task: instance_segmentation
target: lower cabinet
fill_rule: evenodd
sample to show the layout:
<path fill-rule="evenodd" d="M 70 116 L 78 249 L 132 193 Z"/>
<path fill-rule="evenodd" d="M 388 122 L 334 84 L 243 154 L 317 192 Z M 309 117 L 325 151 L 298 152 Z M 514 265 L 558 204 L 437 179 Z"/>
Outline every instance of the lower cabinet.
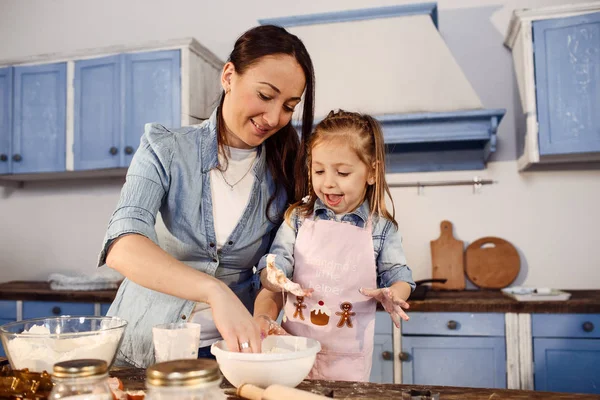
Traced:
<path fill-rule="evenodd" d="M 376 312 L 375 332 L 372 368 L 370 378 L 370 382 L 379 383 L 394 383 L 394 367 L 393 324 L 390 315 L 386 312 Z"/>
<path fill-rule="evenodd" d="M 0 325 L 16 321 L 17 317 L 16 306 L 16 301 L 0 301 Z M 0 357 L 7 357 L 4 350 L 3 345 L 0 348 Z"/>
<path fill-rule="evenodd" d="M 23 301 L 23 319 L 39 318 L 65 315 L 80 316 L 87 316 L 94 315 L 95 308 L 93 303 L 82 303 L 60 302 L 27 301 Z"/>
<path fill-rule="evenodd" d="M 400 356 L 402 363 L 402 384 L 408 384 L 496 388 L 506 388 L 506 352 L 504 314 L 498 313 L 475 314 L 471 313 L 417 313 L 410 313 L 410 320 L 402 323 L 402 352 Z"/>
<path fill-rule="evenodd" d="M 104 303 L 100 304 L 100 316 L 106 316 L 109 309 L 112 303 Z"/>
<path fill-rule="evenodd" d="M 585 393 L 600 394 L 600 315 L 590 314 L 532 314 L 533 353 L 534 363 L 534 390 L 558 392 Z"/>

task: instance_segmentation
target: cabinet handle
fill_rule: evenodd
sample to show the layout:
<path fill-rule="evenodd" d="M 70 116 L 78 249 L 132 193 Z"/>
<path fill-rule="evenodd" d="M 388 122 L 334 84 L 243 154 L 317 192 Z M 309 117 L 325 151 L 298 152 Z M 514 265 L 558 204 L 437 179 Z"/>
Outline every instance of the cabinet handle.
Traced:
<path fill-rule="evenodd" d="M 5 154 L 0 154 L 0 161 L 5 162 L 8 160 L 8 156 Z"/>
<path fill-rule="evenodd" d="M 458 323 L 456 321 L 452 320 L 451 320 L 447 322 L 447 328 L 451 330 L 456 330 L 458 326 Z"/>
<path fill-rule="evenodd" d="M 384 351 L 383 353 L 382 351 L 382 357 L 383 359 L 388 361 L 392 359 L 392 353 L 388 351 Z"/>
<path fill-rule="evenodd" d="M 401 352 L 399 355 L 399 357 L 400 361 L 405 362 L 410 360 L 410 354 L 405 352 Z"/>
<path fill-rule="evenodd" d="M 118 149 L 117 148 L 113 146 L 113 147 L 110 148 L 109 153 L 112 155 L 116 155 L 118 153 Z"/>
<path fill-rule="evenodd" d="M 55 315 L 60 315 L 61 313 L 61 308 L 57 306 L 56 306 L 52 308 L 52 314 Z"/>
<path fill-rule="evenodd" d="M 594 324 L 591 322 L 587 321 L 582 324 L 582 327 L 585 332 L 592 332 L 594 329 Z"/>
<path fill-rule="evenodd" d="M 125 149 L 125 153 L 129 155 L 133 153 L 133 148 L 130 146 L 126 146 Z"/>
<path fill-rule="evenodd" d="M 19 154 L 14 154 L 12 158 L 14 162 L 20 162 L 22 160 L 22 156 Z"/>

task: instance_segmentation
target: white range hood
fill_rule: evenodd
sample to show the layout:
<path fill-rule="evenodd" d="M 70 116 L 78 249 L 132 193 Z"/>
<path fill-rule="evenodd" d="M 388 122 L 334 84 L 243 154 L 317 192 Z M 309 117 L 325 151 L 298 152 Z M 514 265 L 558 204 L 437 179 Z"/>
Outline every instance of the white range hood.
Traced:
<path fill-rule="evenodd" d="M 303 41 L 312 57 L 316 75 L 316 95 L 315 114 L 318 121 L 331 110 L 340 108 L 372 114 L 382 123 L 389 150 L 389 170 L 397 172 L 484 168 L 489 154 L 494 151 L 496 128 L 505 110 L 485 110 L 477 94 L 455 60 L 437 29 L 437 4 L 428 3 L 279 18 L 259 21 L 263 23 L 283 26 Z"/>

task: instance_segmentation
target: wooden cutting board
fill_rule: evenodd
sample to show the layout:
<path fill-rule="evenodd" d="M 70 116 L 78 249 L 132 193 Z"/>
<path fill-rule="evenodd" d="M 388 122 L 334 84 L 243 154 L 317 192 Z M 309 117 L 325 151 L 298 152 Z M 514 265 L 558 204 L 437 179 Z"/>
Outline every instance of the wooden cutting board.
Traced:
<path fill-rule="evenodd" d="M 500 289 L 508 286 L 515 280 L 519 273 L 520 267 L 520 258 L 518 253 L 514 246 L 506 240 L 495 237 L 485 237 L 475 241 L 468 246 L 465 253 L 465 269 L 467 277 L 477 286 L 488 289 Z"/>
<path fill-rule="evenodd" d="M 430 242 L 432 263 L 432 278 L 437 279 L 447 278 L 447 283 L 432 283 L 432 289 L 449 290 L 461 290 L 465 289 L 464 263 L 464 246 L 463 241 L 456 240 L 453 236 L 453 224 L 449 221 L 441 221 L 441 232 L 439 238 Z"/>

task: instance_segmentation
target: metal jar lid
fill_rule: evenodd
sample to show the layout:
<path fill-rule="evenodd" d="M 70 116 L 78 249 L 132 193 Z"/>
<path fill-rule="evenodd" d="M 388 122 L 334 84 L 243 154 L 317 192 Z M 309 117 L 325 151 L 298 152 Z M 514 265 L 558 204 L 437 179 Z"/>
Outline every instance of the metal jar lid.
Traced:
<path fill-rule="evenodd" d="M 179 360 L 171 361 L 155 364 L 149 367 L 146 372 L 146 383 L 152 386 L 165 387 L 184 386 L 186 387 L 203 385 L 212 383 L 215 384 L 221 380 L 218 364 L 215 360 L 207 359 L 188 359 L 184 360 Z"/>
<path fill-rule="evenodd" d="M 108 366 L 106 361 L 97 359 L 80 359 L 74 360 L 60 362 L 54 365 L 53 370 L 53 377 L 58 378 L 82 378 L 96 376 L 106 374 L 108 371 Z"/>

